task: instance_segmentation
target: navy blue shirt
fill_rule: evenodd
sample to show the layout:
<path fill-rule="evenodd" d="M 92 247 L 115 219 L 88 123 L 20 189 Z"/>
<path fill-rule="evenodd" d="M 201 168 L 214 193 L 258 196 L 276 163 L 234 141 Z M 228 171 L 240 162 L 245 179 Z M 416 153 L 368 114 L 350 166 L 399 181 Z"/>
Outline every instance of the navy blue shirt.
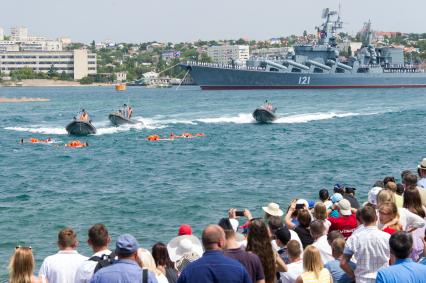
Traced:
<path fill-rule="evenodd" d="M 208 283 L 212 282 L 217 283 L 252 283 L 252 282 L 246 270 L 239 262 L 224 255 L 223 251 L 213 250 L 204 252 L 203 257 L 187 265 L 179 277 L 177 283 L 197 283 L 199 282 Z"/>
<path fill-rule="evenodd" d="M 121 259 L 116 261 L 111 265 L 103 268 L 96 272 L 90 282 L 93 283 L 133 283 L 142 282 L 142 275 L 143 269 L 134 261 L 125 259 Z M 153 273 L 148 272 L 148 283 L 158 283 Z"/>

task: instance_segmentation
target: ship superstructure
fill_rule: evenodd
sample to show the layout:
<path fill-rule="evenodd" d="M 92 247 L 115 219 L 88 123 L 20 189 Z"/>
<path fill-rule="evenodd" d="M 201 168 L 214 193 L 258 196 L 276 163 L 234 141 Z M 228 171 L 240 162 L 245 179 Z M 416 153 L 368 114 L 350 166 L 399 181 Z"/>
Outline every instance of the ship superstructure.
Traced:
<path fill-rule="evenodd" d="M 293 53 L 289 53 L 285 58 L 272 60 L 263 58 L 255 58 L 247 61 L 246 66 L 240 66 L 231 61 L 229 65 L 195 62 L 190 62 L 180 65 L 189 71 L 193 79 L 203 89 L 274 89 L 297 88 L 369 88 L 426 87 L 426 73 L 415 66 L 404 64 L 403 49 L 388 46 L 376 48 L 371 42 L 371 23 L 366 24 L 363 30 L 363 43 L 361 48 L 355 56 L 351 56 L 345 60 L 340 62 L 336 39 L 337 31 L 342 29 L 343 23 L 339 13 L 326 9 L 322 12 L 323 24 L 317 28 L 318 36 L 318 42 L 307 44 L 295 44 Z"/>

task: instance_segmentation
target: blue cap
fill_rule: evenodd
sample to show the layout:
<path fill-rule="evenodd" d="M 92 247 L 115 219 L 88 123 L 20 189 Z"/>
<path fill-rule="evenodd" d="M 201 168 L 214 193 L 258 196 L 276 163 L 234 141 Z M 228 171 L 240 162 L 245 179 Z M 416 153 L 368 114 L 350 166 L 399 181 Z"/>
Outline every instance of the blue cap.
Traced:
<path fill-rule="evenodd" d="M 338 183 L 334 185 L 334 191 L 337 192 L 344 191 L 345 188 L 345 184 L 342 183 Z"/>
<path fill-rule="evenodd" d="M 315 205 L 315 201 L 311 200 L 308 201 L 309 207 L 309 209 L 313 208 Z"/>
<path fill-rule="evenodd" d="M 117 238 L 116 247 L 116 253 L 118 254 L 129 255 L 137 251 L 139 247 L 139 243 L 138 242 L 132 235 L 128 234 L 123 234 Z"/>
<path fill-rule="evenodd" d="M 332 198 L 330 198 L 333 204 L 338 202 L 343 199 L 343 196 L 339 193 L 335 193 L 330 197 Z"/>

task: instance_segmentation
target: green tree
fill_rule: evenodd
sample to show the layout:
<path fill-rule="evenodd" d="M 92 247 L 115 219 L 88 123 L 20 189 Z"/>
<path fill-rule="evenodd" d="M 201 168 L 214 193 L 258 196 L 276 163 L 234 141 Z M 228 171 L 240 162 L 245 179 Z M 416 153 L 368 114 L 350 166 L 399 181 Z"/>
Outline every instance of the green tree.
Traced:
<path fill-rule="evenodd" d="M 59 77 L 58 76 L 58 74 L 56 69 L 53 64 L 52 64 L 49 69 L 47 74 L 49 78 Z"/>
<path fill-rule="evenodd" d="M 353 56 L 352 50 L 350 45 L 349 44 L 348 51 L 347 52 L 349 57 L 352 56 Z"/>
<path fill-rule="evenodd" d="M 96 52 L 96 44 L 94 39 L 91 43 L 91 47 L 90 45 L 91 51 L 92 53 Z"/>
<path fill-rule="evenodd" d="M 94 80 L 92 77 L 88 76 L 86 77 L 85 77 L 79 80 L 80 84 L 86 85 L 91 84 L 95 81 Z"/>

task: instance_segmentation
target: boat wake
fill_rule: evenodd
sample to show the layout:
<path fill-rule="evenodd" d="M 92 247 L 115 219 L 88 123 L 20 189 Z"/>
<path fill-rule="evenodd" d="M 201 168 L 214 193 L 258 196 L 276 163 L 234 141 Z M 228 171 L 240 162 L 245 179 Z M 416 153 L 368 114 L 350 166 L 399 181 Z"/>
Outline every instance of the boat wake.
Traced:
<path fill-rule="evenodd" d="M 239 124 L 245 124 L 256 123 L 251 113 L 240 113 L 236 116 L 226 115 L 218 117 L 196 118 L 182 118 L 174 117 L 170 119 L 166 116 L 155 116 L 151 118 L 141 117 L 137 117 L 133 118 L 139 123 L 131 124 L 127 124 L 117 127 L 110 125 L 109 121 L 105 121 L 94 123 L 94 125 L 97 129 L 97 133 L 94 135 L 103 135 L 112 134 L 134 130 L 138 131 L 143 129 L 152 130 L 165 128 L 180 124 L 188 125 L 211 124 L 224 124 L 228 123 Z M 294 115 L 282 116 L 271 123 L 276 124 L 289 124 L 306 123 L 316 121 L 348 117 L 374 115 L 380 114 L 380 112 L 368 112 L 362 113 L 344 112 L 340 113 L 336 112 L 321 112 L 317 113 L 295 114 Z M 66 135 L 67 133 L 64 127 L 48 127 L 41 125 L 37 126 L 27 126 L 7 127 L 3 129 L 16 131 L 52 135 Z"/>

